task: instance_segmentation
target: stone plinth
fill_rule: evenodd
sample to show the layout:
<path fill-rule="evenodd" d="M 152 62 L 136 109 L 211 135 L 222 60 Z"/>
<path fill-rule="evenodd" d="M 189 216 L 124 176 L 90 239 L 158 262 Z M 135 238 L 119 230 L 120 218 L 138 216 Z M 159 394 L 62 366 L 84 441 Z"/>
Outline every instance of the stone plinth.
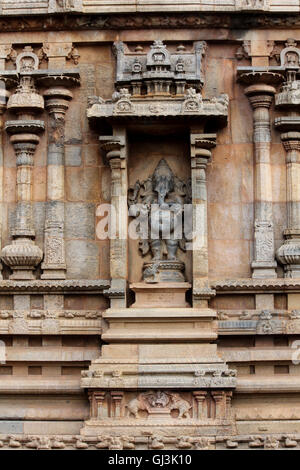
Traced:
<path fill-rule="evenodd" d="M 132 342 L 136 343 L 147 342 L 153 343 L 174 341 L 177 342 L 210 341 L 217 338 L 216 325 L 215 321 L 216 315 L 215 311 L 208 309 L 176 308 L 160 308 L 156 307 L 150 308 L 136 308 L 129 309 L 108 309 L 103 315 L 109 326 L 102 336 L 103 340 L 109 342 Z M 126 323 L 126 328 L 123 327 Z"/>
<path fill-rule="evenodd" d="M 199 426 L 209 434 L 215 433 L 217 429 L 230 431 L 232 424 L 230 417 L 230 394 L 236 383 L 235 371 L 229 369 L 217 354 L 216 345 L 209 344 L 135 345 L 131 344 L 120 346 L 112 345 L 103 347 L 102 357 L 94 361 L 88 371 L 82 371 L 81 387 L 89 389 L 91 407 L 90 419 L 85 424 L 81 434 L 92 436 L 101 433 L 104 429 L 115 432 L 125 432 L 129 435 L 142 435 L 159 426 L 164 432 L 171 435 L 185 432 L 196 433 Z"/>
<path fill-rule="evenodd" d="M 169 282 L 153 284 L 149 284 L 144 282 L 139 283 L 130 284 L 130 288 L 135 292 L 135 303 L 131 307 L 133 308 L 146 307 L 160 307 L 163 305 L 174 308 L 180 308 L 189 307 L 189 305 L 186 301 L 185 296 L 187 291 L 191 288 L 190 284 L 185 282 L 179 283 L 180 282 L 173 283 Z"/>

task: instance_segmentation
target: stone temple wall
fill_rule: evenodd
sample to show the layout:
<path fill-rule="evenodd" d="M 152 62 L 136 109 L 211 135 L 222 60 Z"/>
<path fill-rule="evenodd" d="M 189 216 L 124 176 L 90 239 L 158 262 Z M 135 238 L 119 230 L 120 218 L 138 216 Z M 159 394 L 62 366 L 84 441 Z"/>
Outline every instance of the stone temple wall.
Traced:
<path fill-rule="evenodd" d="M 300 371 L 299 367 L 300 315 L 300 9 L 299 0 L 235 0 L 127 1 L 49 0 L 16 2 L 1 0 L 0 7 L 0 448 L 34 449 L 207 449 L 296 448 L 300 446 Z M 111 206 L 116 217 L 114 237 L 101 239 L 101 228 Z M 195 238 L 174 234 L 177 214 L 193 228 Z M 150 230 L 146 237 L 131 237 L 127 227 L 142 220 Z M 166 220 L 172 221 L 169 237 L 162 234 Z M 151 209 L 153 205 L 159 208 L 158 216 Z"/>

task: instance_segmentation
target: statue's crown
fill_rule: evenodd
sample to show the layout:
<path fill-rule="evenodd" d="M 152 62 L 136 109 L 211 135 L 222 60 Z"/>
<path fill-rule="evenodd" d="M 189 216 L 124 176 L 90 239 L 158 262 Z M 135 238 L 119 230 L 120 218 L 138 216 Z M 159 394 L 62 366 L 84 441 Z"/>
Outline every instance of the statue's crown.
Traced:
<path fill-rule="evenodd" d="M 164 159 L 161 159 L 156 168 L 154 172 L 154 178 L 156 179 L 160 177 L 165 176 L 171 178 L 174 176 L 172 171 L 167 163 Z"/>

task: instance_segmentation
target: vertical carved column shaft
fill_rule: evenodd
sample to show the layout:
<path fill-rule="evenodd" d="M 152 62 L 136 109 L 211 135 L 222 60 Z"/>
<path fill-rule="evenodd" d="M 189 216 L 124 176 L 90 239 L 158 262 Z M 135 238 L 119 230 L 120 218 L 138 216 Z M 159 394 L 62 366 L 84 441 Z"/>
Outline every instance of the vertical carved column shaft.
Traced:
<path fill-rule="evenodd" d="M 1 77 L 0 80 L 0 251 L 2 247 L 2 223 L 3 213 L 4 191 L 4 161 L 2 133 L 3 131 L 3 115 L 6 109 L 6 105 L 9 93 L 6 89 L 6 85 L 7 83 L 5 79 Z M 13 51 L 11 44 L 0 44 L 0 75 L 3 71 L 5 74 L 5 66 L 6 60 L 12 55 Z M 2 264 L 0 261 L 0 279 L 3 279 L 2 272 Z"/>
<path fill-rule="evenodd" d="M 48 151 L 47 158 L 47 201 L 45 228 L 45 241 L 44 245 L 45 257 L 42 266 L 43 270 L 42 279 L 64 279 L 66 275 L 65 248 L 64 239 L 64 189 L 65 130 L 65 114 L 69 106 L 68 102 L 72 99 L 72 93 L 64 87 L 52 87 L 44 93 L 46 99 L 45 106 L 49 113 Z"/>
<path fill-rule="evenodd" d="M 194 306 L 207 307 L 209 298 L 215 294 L 208 288 L 208 245 L 207 222 L 207 194 L 206 171 L 207 164 L 211 157 L 211 153 L 210 149 L 215 146 L 216 134 L 191 134 L 191 163 L 192 199 L 193 236 L 194 236 L 192 248 L 193 264 L 193 285 Z"/>
<path fill-rule="evenodd" d="M 287 213 L 288 231 L 299 231 L 300 236 L 300 132 L 289 132 L 281 135 L 281 137 L 285 149 L 287 153 L 286 157 L 287 169 Z"/>
<path fill-rule="evenodd" d="M 42 252 L 39 247 L 34 244 L 33 240 L 35 236 L 35 232 L 33 228 L 31 198 L 32 200 L 32 179 L 33 157 L 36 147 L 39 142 L 39 137 L 34 134 L 16 134 L 11 136 L 11 142 L 15 148 L 17 171 L 17 187 L 16 191 L 17 195 L 17 202 L 15 227 L 12 232 L 13 240 L 12 244 L 5 247 L 2 251 L 2 258 L 6 264 L 10 266 L 13 271 L 11 279 L 34 279 L 32 272 L 35 267 L 42 259 Z"/>
<path fill-rule="evenodd" d="M 108 416 L 108 411 L 104 404 L 106 395 L 106 392 L 97 391 L 95 392 L 94 393 L 94 397 L 96 404 L 95 409 L 95 413 L 96 411 L 95 417 L 99 419 L 103 419 Z"/>
<path fill-rule="evenodd" d="M 2 247 L 2 228 L 3 206 L 3 174 L 4 170 L 3 165 L 4 164 L 3 157 L 3 143 L 2 139 L 3 123 L 3 111 L 1 107 L 0 110 L 0 251 Z M 3 279 L 2 270 L 3 267 L 1 261 L 0 263 L 0 279 Z M 2 96 L 1 99 L 2 101 Z"/>
<path fill-rule="evenodd" d="M 16 221 L 14 235 L 19 236 L 32 236 L 34 235 L 32 227 L 32 209 L 31 205 L 32 193 L 32 171 L 34 162 L 33 157 L 36 146 L 39 141 L 39 137 L 35 135 L 27 135 L 28 142 L 19 142 L 19 135 L 15 135 L 11 137 L 11 142 L 13 143 L 16 155 L 17 175 L 17 200 Z"/>
<path fill-rule="evenodd" d="M 207 411 L 205 407 L 205 401 L 207 396 L 207 392 L 205 391 L 194 391 L 193 394 L 197 403 L 197 418 L 200 419 L 206 419 L 207 417 Z"/>
<path fill-rule="evenodd" d="M 274 87 L 267 85 L 250 85 L 245 91 L 253 109 L 253 120 L 254 132 L 253 136 L 255 160 L 255 208 L 254 259 L 252 263 L 253 274 L 252 278 L 273 278 L 277 277 L 275 269 L 277 264 L 274 258 L 273 208 L 272 205 L 272 181 L 270 159 L 270 145 L 271 141 L 270 126 L 270 116 L 269 111 L 275 91 Z"/>
<path fill-rule="evenodd" d="M 5 111 L 7 98 L 8 93 L 5 88 L 5 84 L 4 80 L 0 80 L 0 251 L 2 246 L 2 228 L 3 206 L 3 201 L 4 191 L 3 186 L 4 182 L 3 177 L 4 168 L 3 167 L 4 163 L 3 144 L 2 136 L 3 128 L 3 115 Z M 2 264 L 0 261 L 0 279 L 3 279 L 2 272 Z"/>
<path fill-rule="evenodd" d="M 115 306 L 126 306 L 126 292 L 128 265 L 128 248 L 127 244 L 128 224 L 127 191 L 128 193 L 127 158 L 127 154 L 126 135 L 125 130 L 119 129 L 114 131 L 114 136 L 101 136 L 100 141 L 104 150 L 111 169 L 111 207 L 112 205 L 111 219 L 113 226 L 112 235 L 110 241 L 110 264 L 111 286 L 110 290 L 111 294 L 111 304 Z M 121 295 L 117 298 L 113 298 L 113 294 L 118 291 Z"/>
<path fill-rule="evenodd" d="M 120 391 L 112 391 L 111 393 L 111 397 L 113 404 L 113 413 L 115 418 L 120 418 L 122 410 L 121 407 L 124 394 L 124 392 Z"/>
<path fill-rule="evenodd" d="M 277 259 L 284 265 L 285 273 L 285 277 L 289 277 L 296 278 L 300 277 L 300 132 L 292 132 L 281 133 L 281 137 L 286 153 L 287 175 L 286 179 L 287 183 L 287 228 L 284 232 L 285 241 L 284 243 L 277 252 Z"/>
<path fill-rule="evenodd" d="M 231 411 L 231 404 L 233 393 L 230 391 L 226 391 L 226 414 L 225 412 L 226 418 L 230 419 L 232 414 Z"/>
<path fill-rule="evenodd" d="M 215 417 L 217 419 L 224 419 L 226 414 L 226 396 L 224 391 L 214 391 L 213 390 L 212 395 L 215 401 L 215 408 L 216 406 Z"/>

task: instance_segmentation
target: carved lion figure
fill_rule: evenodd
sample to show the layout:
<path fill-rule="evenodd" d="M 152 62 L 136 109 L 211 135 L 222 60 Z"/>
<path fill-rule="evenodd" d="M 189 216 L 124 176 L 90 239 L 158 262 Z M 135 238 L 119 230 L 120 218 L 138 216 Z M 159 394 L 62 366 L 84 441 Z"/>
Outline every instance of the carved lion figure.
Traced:
<path fill-rule="evenodd" d="M 149 393 L 142 393 L 137 396 L 137 397 L 132 399 L 127 405 L 127 409 L 129 410 L 129 413 L 133 414 L 135 418 L 139 418 L 138 414 L 139 410 L 144 411 L 149 411 L 150 406 L 147 400 L 148 396 L 149 398 Z"/>
<path fill-rule="evenodd" d="M 174 410 L 174 409 L 179 411 L 178 419 L 185 418 L 190 418 L 189 411 L 191 408 L 191 406 L 189 402 L 180 397 L 181 396 L 177 393 L 169 393 L 170 398 L 171 402 L 169 406 L 170 406 L 170 410 Z"/>

